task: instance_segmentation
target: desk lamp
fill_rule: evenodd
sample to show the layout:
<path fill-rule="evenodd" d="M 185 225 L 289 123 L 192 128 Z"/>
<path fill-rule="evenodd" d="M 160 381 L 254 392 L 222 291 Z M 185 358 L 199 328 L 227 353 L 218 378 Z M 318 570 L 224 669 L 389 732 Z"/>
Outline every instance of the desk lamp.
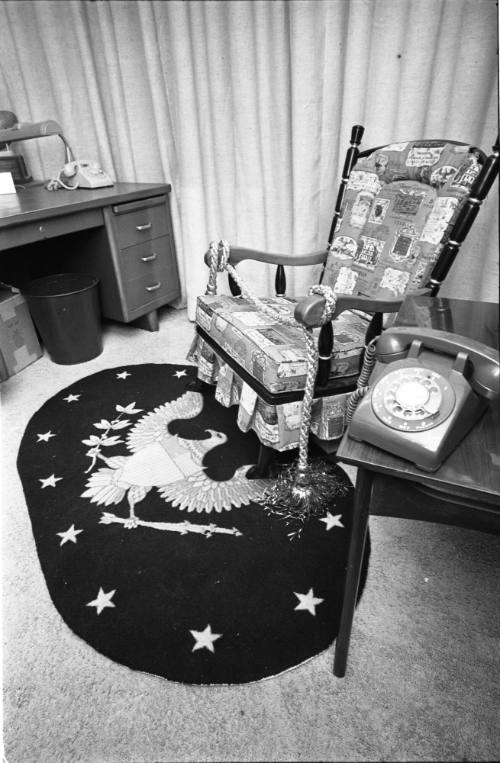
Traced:
<path fill-rule="evenodd" d="M 76 160 L 68 143 L 63 134 L 61 126 L 55 120 L 46 120 L 46 121 L 30 123 L 21 123 L 17 122 L 8 127 L 0 128 L 0 148 L 13 142 L 54 135 L 58 135 L 64 143 L 65 149 L 65 164 Z M 15 119 L 17 118 L 12 114 Z"/>

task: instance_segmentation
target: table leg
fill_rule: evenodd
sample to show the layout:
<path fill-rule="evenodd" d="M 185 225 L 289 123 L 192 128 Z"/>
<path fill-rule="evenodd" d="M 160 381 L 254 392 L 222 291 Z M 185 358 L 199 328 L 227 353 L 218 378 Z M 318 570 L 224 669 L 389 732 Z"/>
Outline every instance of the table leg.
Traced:
<path fill-rule="evenodd" d="M 267 478 L 269 475 L 269 470 L 271 462 L 275 454 L 275 450 L 269 446 L 266 446 L 261 443 L 259 447 L 258 459 L 257 463 L 249 468 L 246 473 L 246 477 L 250 479 Z"/>
<path fill-rule="evenodd" d="M 357 598 L 367 533 L 371 491 L 373 480 L 373 473 L 359 466 L 356 481 L 351 532 L 346 577 L 339 632 L 336 641 L 334 660 L 334 675 L 341 678 L 345 675 L 353 619 Z"/>

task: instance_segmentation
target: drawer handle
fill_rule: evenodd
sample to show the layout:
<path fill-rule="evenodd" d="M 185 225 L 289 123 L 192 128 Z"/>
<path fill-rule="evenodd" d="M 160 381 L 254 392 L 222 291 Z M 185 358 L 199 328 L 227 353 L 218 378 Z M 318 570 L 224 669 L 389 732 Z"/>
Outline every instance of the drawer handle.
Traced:
<path fill-rule="evenodd" d="M 143 262 L 147 262 L 155 260 L 157 258 L 157 254 L 155 253 L 151 254 L 153 255 L 141 257 L 141 259 Z"/>
<path fill-rule="evenodd" d="M 161 282 L 157 282 L 157 283 L 151 286 L 149 286 L 145 287 L 148 292 L 150 292 L 158 290 L 161 286 Z"/>
<path fill-rule="evenodd" d="M 136 230 L 141 231 L 149 230 L 152 226 L 152 223 L 150 222 L 147 223 L 142 225 L 138 225 L 136 226 Z"/>

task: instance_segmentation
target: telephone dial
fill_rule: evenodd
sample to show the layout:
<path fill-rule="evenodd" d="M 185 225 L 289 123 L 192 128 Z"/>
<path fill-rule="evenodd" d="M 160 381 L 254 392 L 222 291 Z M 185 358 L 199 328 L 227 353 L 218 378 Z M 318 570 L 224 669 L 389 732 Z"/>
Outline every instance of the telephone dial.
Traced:
<path fill-rule="evenodd" d="M 412 462 L 423 471 L 436 471 L 485 411 L 490 401 L 500 401 L 500 363 L 498 351 L 472 339 L 438 330 L 410 327 L 391 327 L 378 338 L 376 350 L 376 363 L 371 374 L 369 391 L 358 404 L 349 426 L 349 437 L 359 441 L 364 441 Z"/>

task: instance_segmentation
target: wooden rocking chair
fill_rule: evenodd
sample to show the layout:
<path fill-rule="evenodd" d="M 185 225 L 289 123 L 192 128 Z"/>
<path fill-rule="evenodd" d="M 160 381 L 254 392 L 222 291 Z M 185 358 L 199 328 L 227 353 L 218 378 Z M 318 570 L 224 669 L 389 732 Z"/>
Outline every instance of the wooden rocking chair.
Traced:
<path fill-rule="evenodd" d="M 346 426 L 346 405 L 356 386 L 366 345 L 383 330 L 384 315 L 396 313 L 408 293 L 436 296 L 499 170 L 498 139 L 489 157 L 473 146 L 449 140 L 421 140 L 392 144 L 359 152 L 364 127 L 353 126 L 326 249 L 305 255 L 277 254 L 231 246 L 227 262 L 234 268 L 246 258 L 276 265 L 276 296 L 260 300 L 272 310 L 295 316 L 297 326 L 285 326 L 262 313 L 229 276 L 231 295 L 217 296 L 215 266 L 213 245 L 204 258 L 211 271 L 206 294 L 197 298 L 196 333 L 188 358 L 197 363 L 201 389 L 206 383 L 216 385 L 216 398 L 224 405 L 238 405 L 238 424 L 242 430 L 252 429 L 260 440 L 259 462 L 246 473 L 249 478 L 266 476 L 273 453 L 297 447 L 306 375 L 306 352 L 301 325 L 316 331 L 319 361 L 312 406 L 311 429 L 315 442 L 328 452 L 334 452 Z M 321 284 L 332 288 L 337 300 L 333 314 L 324 322 L 325 296 L 318 294 L 293 298 L 286 295 L 285 266 L 300 266 L 323 264 Z"/>

